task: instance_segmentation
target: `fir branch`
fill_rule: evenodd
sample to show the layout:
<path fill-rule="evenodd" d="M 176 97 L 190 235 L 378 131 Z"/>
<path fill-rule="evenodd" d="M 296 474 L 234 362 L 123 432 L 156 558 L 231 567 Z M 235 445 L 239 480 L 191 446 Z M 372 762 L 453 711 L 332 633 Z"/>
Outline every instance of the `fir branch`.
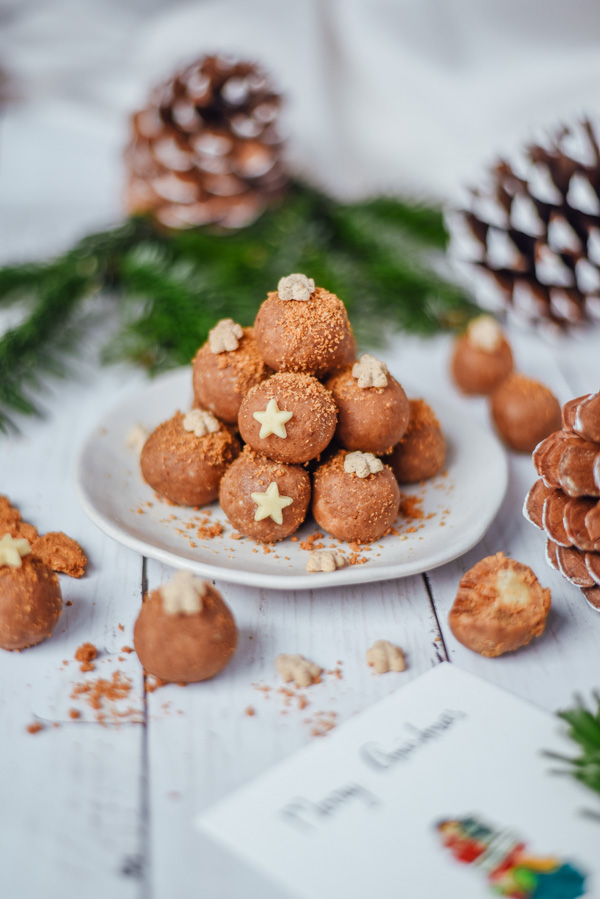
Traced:
<path fill-rule="evenodd" d="M 575 757 L 568 757 L 552 753 L 545 754 L 562 762 L 568 767 L 562 770 L 567 772 L 590 789 L 600 794 L 600 693 L 594 693 L 593 697 L 597 707 L 595 712 L 589 710 L 578 696 L 575 708 L 557 713 L 569 726 L 566 734 L 580 747 L 580 754 Z"/>
<path fill-rule="evenodd" d="M 57 260 L 0 268 L 0 306 L 20 302 L 29 316 L 0 339 L 0 430 L 9 427 L 8 410 L 28 413 L 38 411 L 33 396 L 41 389 L 43 372 L 59 371 L 63 345 L 84 301 L 102 290 L 114 296 L 121 319 L 120 330 L 103 352 L 105 361 L 126 360 L 155 371 L 188 362 L 219 318 L 232 317 L 244 325 L 250 325 L 267 291 L 274 288 L 282 274 L 301 270 L 343 298 L 360 341 L 370 344 L 383 340 L 391 324 L 421 334 L 462 326 L 477 310 L 462 290 L 436 272 L 435 254 L 439 254 L 447 241 L 440 210 L 391 198 L 378 198 L 361 203 L 342 204 L 312 187 L 293 181 L 285 197 L 251 225 L 234 233 L 205 228 L 173 233 L 163 232 L 142 217 L 132 218 L 116 228 L 88 236 Z"/>

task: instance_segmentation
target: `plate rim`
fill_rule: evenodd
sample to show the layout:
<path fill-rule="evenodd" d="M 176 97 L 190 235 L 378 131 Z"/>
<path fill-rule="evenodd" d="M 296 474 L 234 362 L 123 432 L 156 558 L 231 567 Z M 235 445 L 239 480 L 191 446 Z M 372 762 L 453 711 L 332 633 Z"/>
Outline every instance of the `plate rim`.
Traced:
<path fill-rule="evenodd" d="M 103 428 L 134 400 L 172 381 L 177 382 L 190 374 L 187 366 L 160 375 L 128 394 L 106 412 L 86 436 L 78 452 L 73 474 L 74 487 L 78 502 L 89 519 L 105 534 L 123 546 L 137 552 L 143 557 L 150 558 L 175 568 L 187 569 L 211 579 L 266 589 L 287 590 L 324 588 L 348 585 L 371 583 L 414 576 L 433 570 L 462 556 L 480 541 L 490 527 L 502 504 L 508 488 L 508 457 L 497 436 L 483 427 L 475 419 L 453 409 L 453 416 L 465 420 L 497 448 L 501 465 L 495 473 L 497 494 L 495 502 L 486 506 L 486 514 L 474 531 L 471 539 L 458 550 L 447 553 L 440 551 L 424 565 L 422 560 L 382 564 L 375 569 L 367 564 L 346 567 L 329 573 L 284 574 L 252 571 L 248 569 L 229 568 L 225 565 L 192 560 L 179 556 L 171 550 L 155 546 L 129 533 L 96 508 L 86 487 L 85 459 Z M 435 398 L 430 398 L 435 409 Z"/>

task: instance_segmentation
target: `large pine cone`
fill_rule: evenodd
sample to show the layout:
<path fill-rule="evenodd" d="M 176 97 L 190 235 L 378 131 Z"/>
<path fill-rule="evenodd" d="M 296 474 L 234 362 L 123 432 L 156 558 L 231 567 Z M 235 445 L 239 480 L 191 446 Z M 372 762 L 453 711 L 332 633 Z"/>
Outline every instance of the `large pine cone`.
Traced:
<path fill-rule="evenodd" d="M 233 60 L 224 56 L 206 56 L 187 67 L 153 91 L 148 106 L 132 116 L 132 136 L 126 151 L 128 174 L 126 204 L 129 214 L 151 213 L 158 222 L 171 228 L 184 228 L 214 223 L 230 228 L 242 227 L 253 221 L 270 201 L 279 196 L 286 181 L 281 155 L 283 141 L 276 125 L 282 100 L 273 89 L 266 74 L 252 63 Z"/>
<path fill-rule="evenodd" d="M 571 583 L 580 588 L 591 606 L 600 611 L 600 392 L 571 400 L 563 408 L 563 429 L 554 433 L 539 444 L 533 454 L 533 461 L 540 478 L 532 487 L 525 501 L 523 512 L 526 518 L 547 534 L 547 561 Z"/>
<path fill-rule="evenodd" d="M 565 128 L 542 144 L 529 145 L 513 162 L 501 161 L 488 173 L 486 184 L 472 190 L 465 208 L 448 216 L 452 253 L 458 262 L 465 263 L 477 299 L 483 306 L 497 310 L 504 307 L 510 316 L 530 325 L 541 323 L 554 329 L 600 321 L 600 152 L 598 138 L 591 123 L 586 120 L 570 128 Z"/>

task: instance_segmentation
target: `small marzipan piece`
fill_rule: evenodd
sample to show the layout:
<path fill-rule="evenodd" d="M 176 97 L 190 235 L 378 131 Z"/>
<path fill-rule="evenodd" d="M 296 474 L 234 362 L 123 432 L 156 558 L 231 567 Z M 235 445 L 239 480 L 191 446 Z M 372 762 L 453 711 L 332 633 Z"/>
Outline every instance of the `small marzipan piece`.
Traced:
<path fill-rule="evenodd" d="M 170 615 L 182 614 L 187 615 L 196 614 L 202 611 L 202 600 L 207 590 L 207 583 L 199 578 L 195 577 L 189 570 L 181 570 L 176 572 L 171 581 L 161 586 L 160 591 L 163 601 L 163 607 L 165 612 Z"/>
<path fill-rule="evenodd" d="M 219 354 L 223 352 L 232 352 L 238 349 L 239 345 L 239 341 L 243 336 L 243 331 L 242 327 L 230 318 L 226 318 L 219 321 L 215 327 L 209 331 L 209 347 L 212 354 Z"/>
<path fill-rule="evenodd" d="M 135 423 L 131 428 L 127 436 L 126 444 L 127 448 L 139 454 L 141 454 L 142 449 L 149 435 L 149 431 L 139 423 Z"/>
<path fill-rule="evenodd" d="M 31 544 L 27 539 L 21 538 L 13 538 L 8 532 L 0 540 L 0 566 L 5 565 L 16 568 L 20 568 L 22 564 L 21 558 L 31 553 Z"/>
<path fill-rule="evenodd" d="M 373 387 L 378 388 L 387 386 L 388 382 L 387 376 L 388 372 L 386 365 L 381 361 L 369 354 L 363 354 L 358 361 L 352 366 L 352 376 L 358 380 L 358 387 L 364 389 Z"/>
<path fill-rule="evenodd" d="M 260 521 L 269 517 L 277 524 L 281 525 L 283 522 L 282 510 L 293 503 L 293 498 L 285 496 L 280 496 L 277 483 L 273 480 L 269 485 L 265 493 L 256 492 L 251 494 L 252 500 L 256 503 L 257 507 L 255 514 L 255 521 Z"/>
<path fill-rule="evenodd" d="M 286 301 L 292 300 L 301 301 L 308 301 L 315 290 L 315 284 L 314 280 L 301 273 L 293 273 L 280 279 L 278 283 L 278 294 L 280 299 Z"/>
<path fill-rule="evenodd" d="M 309 572 L 332 572 L 346 565 L 346 560 L 343 554 L 332 550 L 315 550 L 310 553 L 307 561 L 306 570 Z"/>
<path fill-rule="evenodd" d="M 382 674 L 390 671 L 401 672 L 406 669 L 406 664 L 403 650 L 398 646 L 386 640 L 378 640 L 366 651 L 366 659 L 369 666 L 373 667 L 377 674 Z"/>
<path fill-rule="evenodd" d="M 191 409 L 185 416 L 182 423 L 183 429 L 188 432 L 193 432 L 197 438 L 203 437 L 211 433 L 216 433 L 221 429 L 221 425 L 217 418 L 211 413 L 207 411 L 199 409 Z"/>
<path fill-rule="evenodd" d="M 355 451 L 347 454 L 344 458 L 344 471 L 349 474 L 355 473 L 357 477 L 362 479 L 383 470 L 384 466 L 381 460 L 371 453 L 363 453 L 359 451 Z"/>
<path fill-rule="evenodd" d="M 307 687 L 314 683 L 318 682 L 323 669 L 318 665 L 299 654 L 280 654 L 276 657 L 275 664 L 277 669 L 284 682 L 287 683 L 294 681 L 297 687 Z"/>
<path fill-rule="evenodd" d="M 293 412 L 279 409 L 278 404 L 276 399 L 273 398 L 268 401 L 265 411 L 255 411 L 252 417 L 262 425 L 258 437 L 262 440 L 273 434 L 278 437 L 283 439 L 287 438 L 287 433 L 285 425 L 293 416 Z"/>
<path fill-rule="evenodd" d="M 467 327 L 467 335 L 468 339 L 471 344 L 484 352 L 491 353 L 495 352 L 500 346 L 503 340 L 503 333 L 497 321 L 493 316 L 487 315 L 482 315 L 476 317 L 470 321 Z"/>

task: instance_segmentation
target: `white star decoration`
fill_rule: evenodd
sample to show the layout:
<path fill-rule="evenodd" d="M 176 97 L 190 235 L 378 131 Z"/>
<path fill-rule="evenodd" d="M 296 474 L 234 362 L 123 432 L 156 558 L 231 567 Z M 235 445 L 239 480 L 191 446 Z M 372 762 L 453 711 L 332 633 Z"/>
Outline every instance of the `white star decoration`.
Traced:
<path fill-rule="evenodd" d="M 293 412 L 280 410 L 275 399 L 271 399 L 268 403 L 265 411 L 258 411 L 253 413 L 253 417 L 262 425 L 259 434 L 259 439 L 264 439 L 272 434 L 284 439 L 288 435 L 284 424 L 289 421 L 293 416 Z"/>
<path fill-rule="evenodd" d="M 21 557 L 31 554 L 31 546 L 28 540 L 21 538 L 14 538 L 9 534 L 5 534 L 0 541 L 0 566 L 5 565 L 12 567 L 18 568 L 22 566 Z"/>
<path fill-rule="evenodd" d="M 280 525 L 283 523 L 282 509 L 292 504 L 293 499 L 286 496 L 280 496 L 278 486 L 276 482 L 271 482 L 268 487 L 265 493 L 256 492 L 251 494 L 252 500 L 256 503 L 257 507 L 255 514 L 255 520 L 257 522 L 269 517 L 276 523 Z"/>
<path fill-rule="evenodd" d="M 201 612 L 203 607 L 202 600 L 207 590 L 207 583 L 194 576 L 187 570 L 181 570 L 176 572 L 170 581 L 160 587 L 163 603 L 163 608 L 168 615 L 175 615 L 179 614 L 190 615 Z"/>

